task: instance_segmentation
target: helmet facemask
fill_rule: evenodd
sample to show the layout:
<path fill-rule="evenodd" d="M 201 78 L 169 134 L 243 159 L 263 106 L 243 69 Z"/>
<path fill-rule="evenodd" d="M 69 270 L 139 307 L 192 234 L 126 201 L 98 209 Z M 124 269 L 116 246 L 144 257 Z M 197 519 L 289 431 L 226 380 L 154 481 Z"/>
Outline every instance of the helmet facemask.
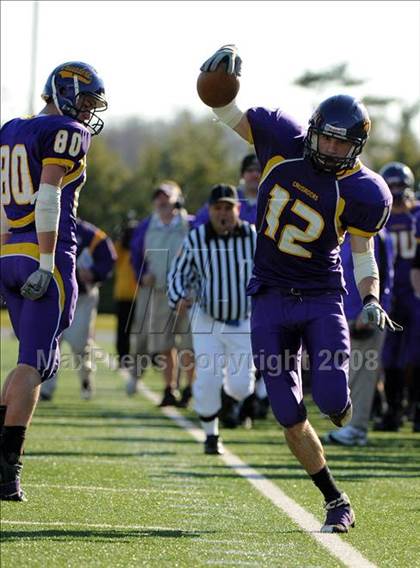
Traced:
<path fill-rule="evenodd" d="M 107 110 L 107 102 L 103 95 L 80 88 L 80 84 L 75 74 L 72 79 L 68 79 L 65 84 L 60 80 L 61 86 L 56 87 L 55 76 L 52 80 L 52 96 L 54 104 L 60 113 L 71 117 L 85 125 L 92 135 L 97 135 L 103 130 L 104 122 L 96 113 Z M 89 97 L 94 104 L 88 109 L 83 110 L 83 99 Z M 82 119 L 78 116 L 82 113 L 89 112 L 89 117 Z"/>
<path fill-rule="evenodd" d="M 94 68 L 86 63 L 76 61 L 63 64 L 54 69 L 48 78 L 41 96 L 48 103 L 52 102 L 60 114 L 69 116 L 81 123 L 94 135 L 99 134 L 105 123 L 96 114 L 107 109 L 107 104 L 103 82 Z"/>
<path fill-rule="evenodd" d="M 321 170 L 328 173 L 336 173 L 342 170 L 352 169 L 355 165 L 357 157 L 361 154 L 367 137 L 365 139 L 352 137 L 345 133 L 345 129 L 334 127 L 327 124 L 325 128 L 318 128 L 313 125 L 309 126 L 305 142 L 305 155 L 309 156 L 317 169 Z M 340 157 L 320 152 L 319 145 L 320 134 L 321 135 L 352 143 L 346 156 Z M 340 130 L 344 131 L 340 134 Z"/>

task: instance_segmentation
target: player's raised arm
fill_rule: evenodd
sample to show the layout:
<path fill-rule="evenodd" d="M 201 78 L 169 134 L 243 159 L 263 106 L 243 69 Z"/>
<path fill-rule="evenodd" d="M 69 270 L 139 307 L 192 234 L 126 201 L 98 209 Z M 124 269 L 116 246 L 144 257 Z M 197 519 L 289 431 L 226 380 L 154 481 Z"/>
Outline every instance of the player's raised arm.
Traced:
<path fill-rule="evenodd" d="M 236 46 L 231 44 L 223 46 L 204 62 L 200 68 L 201 72 L 197 81 L 197 89 L 200 99 L 208 106 L 210 106 L 220 121 L 229 126 L 248 142 L 251 140 L 251 132 L 249 123 L 246 115 L 242 110 L 238 108 L 236 101 L 236 96 L 239 90 L 239 80 L 238 78 L 241 74 L 241 66 L 242 62 L 237 52 Z"/>
<path fill-rule="evenodd" d="M 21 289 L 21 294 L 26 298 L 33 300 L 39 299 L 45 294 L 54 271 L 54 259 L 60 214 L 61 188 L 62 180 L 66 172 L 65 167 L 51 164 L 43 166 L 35 209 L 35 224 L 39 246 L 40 259 L 39 260 L 39 268 L 29 276 Z"/>

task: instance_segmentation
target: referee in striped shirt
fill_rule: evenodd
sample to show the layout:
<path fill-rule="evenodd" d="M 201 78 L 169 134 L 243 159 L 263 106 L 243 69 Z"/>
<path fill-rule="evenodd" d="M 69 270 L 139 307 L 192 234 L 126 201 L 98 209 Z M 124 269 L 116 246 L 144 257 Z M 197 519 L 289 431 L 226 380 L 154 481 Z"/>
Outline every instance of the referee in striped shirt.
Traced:
<path fill-rule="evenodd" d="M 255 227 L 239 219 L 240 204 L 236 189 L 230 185 L 218 184 L 212 188 L 209 200 L 209 222 L 194 229 L 188 234 L 177 257 L 173 262 L 168 278 L 168 292 L 169 304 L 181 316 L 195 304 L 190 313 L 197 377 L 193 385 L 195 408 L 200 418 L 206 437 L 204 450 L 208 454 L 222 454 L 223 450 L 218 431 L 218 415 L 221 408 L 221 398 L 222 384 L 228 396 L 240 402 L 254 391 L 254 372 L 250 339 L 250 300 L 246 294 L 246 286 L 251 275 L 256 239 Z"/>

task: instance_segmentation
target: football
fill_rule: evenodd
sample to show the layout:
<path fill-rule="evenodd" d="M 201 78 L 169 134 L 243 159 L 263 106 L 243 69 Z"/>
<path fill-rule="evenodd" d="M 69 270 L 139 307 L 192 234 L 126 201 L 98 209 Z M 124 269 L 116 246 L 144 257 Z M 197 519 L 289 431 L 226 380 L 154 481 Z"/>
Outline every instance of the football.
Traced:
<path fill-rule="evenodd" d="M 200 98 L 207 106 L 214 108 L 225 106 L 235 98 L 239 90 L 240 83 L 238 77 L 226 73 L 226 68 L 225 63 L 221 63 L 214 72 L 201 72 L 197 80 L 197 91 Z"/>

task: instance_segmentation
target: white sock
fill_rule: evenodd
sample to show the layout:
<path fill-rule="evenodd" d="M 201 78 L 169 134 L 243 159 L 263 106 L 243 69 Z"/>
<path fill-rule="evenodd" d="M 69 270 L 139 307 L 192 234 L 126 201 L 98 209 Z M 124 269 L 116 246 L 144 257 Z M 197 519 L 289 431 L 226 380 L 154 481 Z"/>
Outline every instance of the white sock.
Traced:
<path fill-rule="evenodd" d="M 206 435 L 219 435 L 219 421 L 217 417 L 213 420 L 208 422 L 201 421 L 201 424 Z"/>

